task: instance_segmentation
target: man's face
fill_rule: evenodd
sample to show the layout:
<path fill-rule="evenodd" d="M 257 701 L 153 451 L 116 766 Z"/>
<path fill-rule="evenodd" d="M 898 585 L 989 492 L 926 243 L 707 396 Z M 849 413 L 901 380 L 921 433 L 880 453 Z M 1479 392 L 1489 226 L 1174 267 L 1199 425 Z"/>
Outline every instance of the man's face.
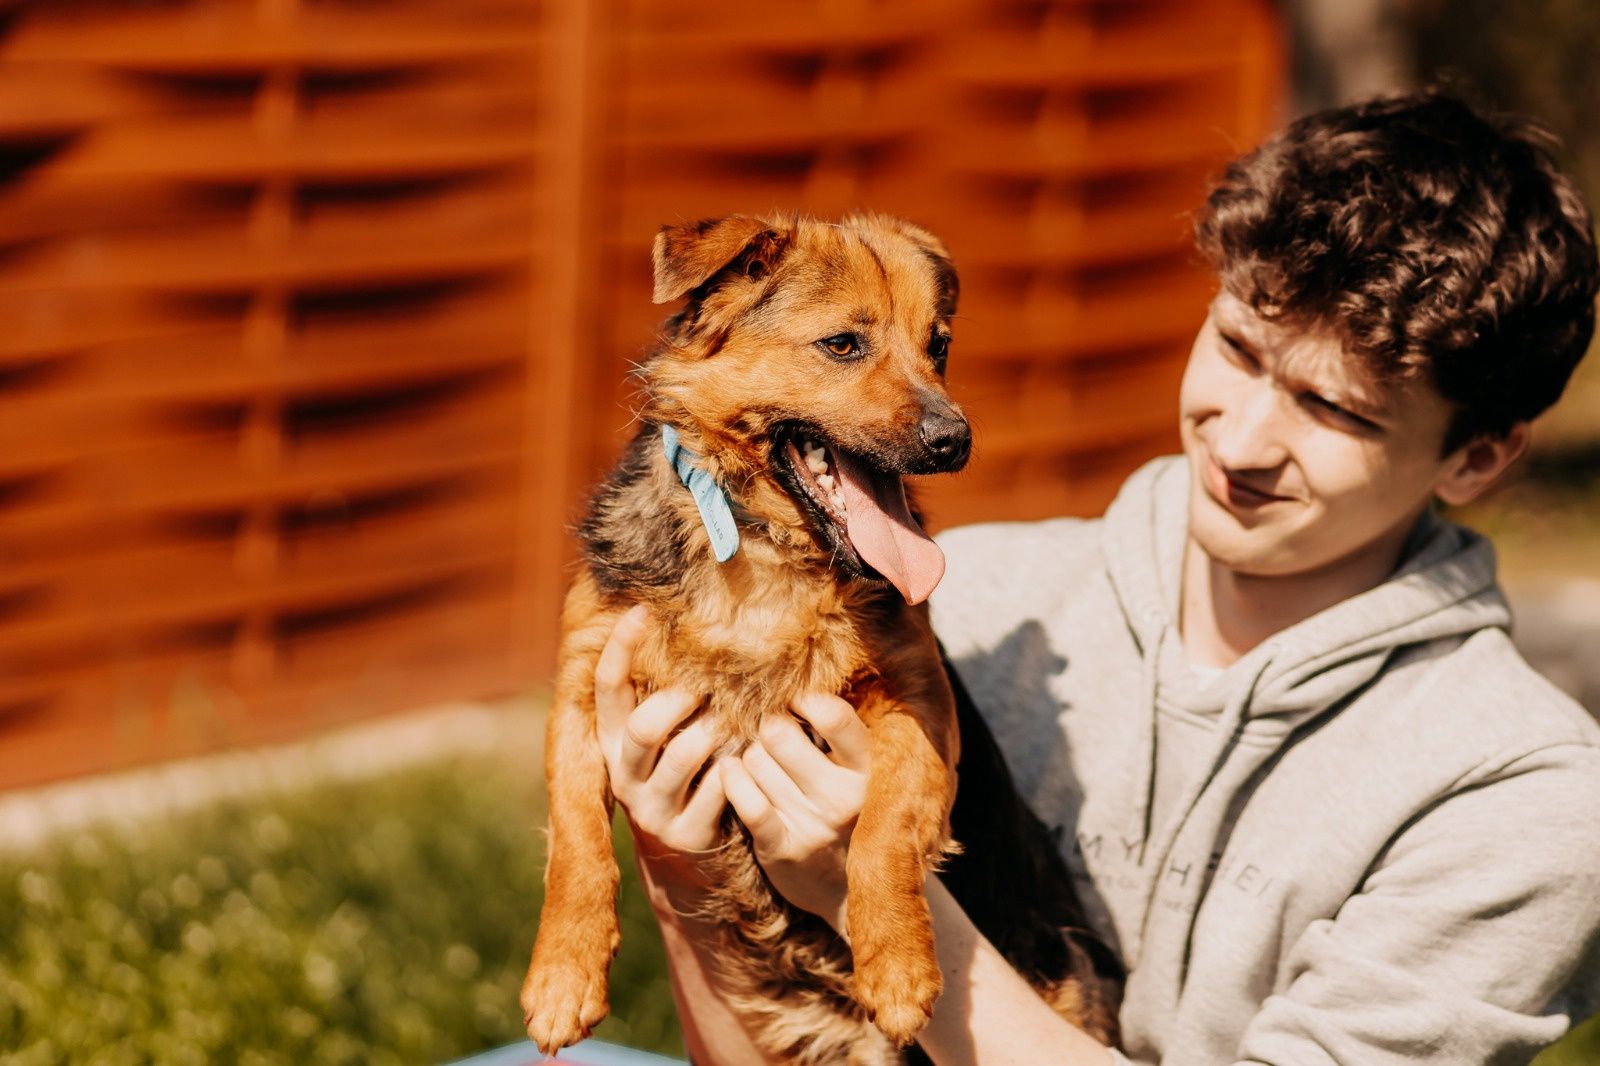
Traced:
<path fill-rule="evenodd" d="M 1308 573 L 1372 552 L 1394 552 L 1448 468 L 1440 452 L 1452 409 L 1432 388 L 1420 383 L 1380 386 L 1369 379 L 1333 334 L 1267 321 L 1226 291 L 1217 297 L 1192 349 L 1180 391 L 1181 434 L 1191 473 L 1190 536 L 1211 559 L 1237 572 L 1263 577 Z"/>

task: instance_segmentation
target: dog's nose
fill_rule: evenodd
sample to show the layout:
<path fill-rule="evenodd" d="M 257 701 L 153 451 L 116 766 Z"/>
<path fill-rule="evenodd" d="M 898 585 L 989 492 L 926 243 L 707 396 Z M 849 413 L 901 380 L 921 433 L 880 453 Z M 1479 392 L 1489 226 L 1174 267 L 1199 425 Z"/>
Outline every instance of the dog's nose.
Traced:
<path fill-rule="evenodd" d="M 919 428 L 919 438 L 941 468 L 948 469 L 958 467 L 965 462 L 971 447 L 971 428 L 963 418 L 931 412 L 923 416 Z"/>

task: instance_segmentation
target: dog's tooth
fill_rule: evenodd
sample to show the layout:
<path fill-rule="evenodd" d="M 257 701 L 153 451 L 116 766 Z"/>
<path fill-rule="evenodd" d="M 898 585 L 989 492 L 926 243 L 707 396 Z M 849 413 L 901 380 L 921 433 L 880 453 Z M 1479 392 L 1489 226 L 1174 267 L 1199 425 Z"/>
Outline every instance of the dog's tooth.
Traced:
<path fill-rule="evenodd" d="M 841 515 L 845 514 L 847 511 L 845 500 L 841 492 L 836 491 L 831 495 L 832 503 Z"/>
<path fill-rule="evenodd" d="M 817 481 L 827 493 L 833 494 L 834 489 L 834 479 L 830 474 L 822 473 L 817 476 Z"/>

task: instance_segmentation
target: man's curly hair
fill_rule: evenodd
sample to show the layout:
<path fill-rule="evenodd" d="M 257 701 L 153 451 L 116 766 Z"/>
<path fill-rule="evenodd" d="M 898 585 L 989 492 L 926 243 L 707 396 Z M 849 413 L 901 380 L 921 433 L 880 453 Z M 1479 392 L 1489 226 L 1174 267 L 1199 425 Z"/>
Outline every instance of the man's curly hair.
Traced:
<path fill-rule="evenodd" d="M 1444 443 L 1444 454 L 1481 435 L 1500 436 L 1554 404 L 1590 342 L 1600 281 L 1592 217 L 1579 191 L 1558 168 L 1549 149 L 1551 134 L 1529 119 L 1481 117 L 1461 101 L 1435 91 L 1379 99 L 1309 115 L 1228 167 L 1196 219 L 1197 246 L 1217 270 L 1224 288 L 1265 317 L 1330 329 L 1378 380 L 1427 380 L 1456 410 Z"/>

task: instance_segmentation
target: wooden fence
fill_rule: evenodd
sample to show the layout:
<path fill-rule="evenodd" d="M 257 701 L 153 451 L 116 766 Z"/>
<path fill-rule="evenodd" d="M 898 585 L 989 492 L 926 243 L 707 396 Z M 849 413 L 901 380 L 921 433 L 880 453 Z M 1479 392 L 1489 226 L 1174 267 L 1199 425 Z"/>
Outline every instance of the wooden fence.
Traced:
<path fill-rule="evenodd" d="M 558 596 L 570 573 L 567 529 L 588 484 L 613 456 L 629 414 L 622 375 L 662 312 L 649 304 L 648 243 L 661 223 L 743 210 L 879 208 L 914 218 L 946 238 L 964 278 L 951 385 L 978 425 L 978 458 L 967 473 L 924 494 L 936 523 L 1096 510 L 1135 463 L 1172 445 L 1175 381 L 1210 289 L 1189 253 L 1186 218 L 1218 163 L 1260 137 L 1277 115 L 1282 47 L 1269 0 L 789 0 L 769 4 L 671 0 L 56 0 L 7 8 L 0 30 L 0 787 L 223 746 L 283 739 L 374 712 L 515 690 L 548 670 Z"/>

